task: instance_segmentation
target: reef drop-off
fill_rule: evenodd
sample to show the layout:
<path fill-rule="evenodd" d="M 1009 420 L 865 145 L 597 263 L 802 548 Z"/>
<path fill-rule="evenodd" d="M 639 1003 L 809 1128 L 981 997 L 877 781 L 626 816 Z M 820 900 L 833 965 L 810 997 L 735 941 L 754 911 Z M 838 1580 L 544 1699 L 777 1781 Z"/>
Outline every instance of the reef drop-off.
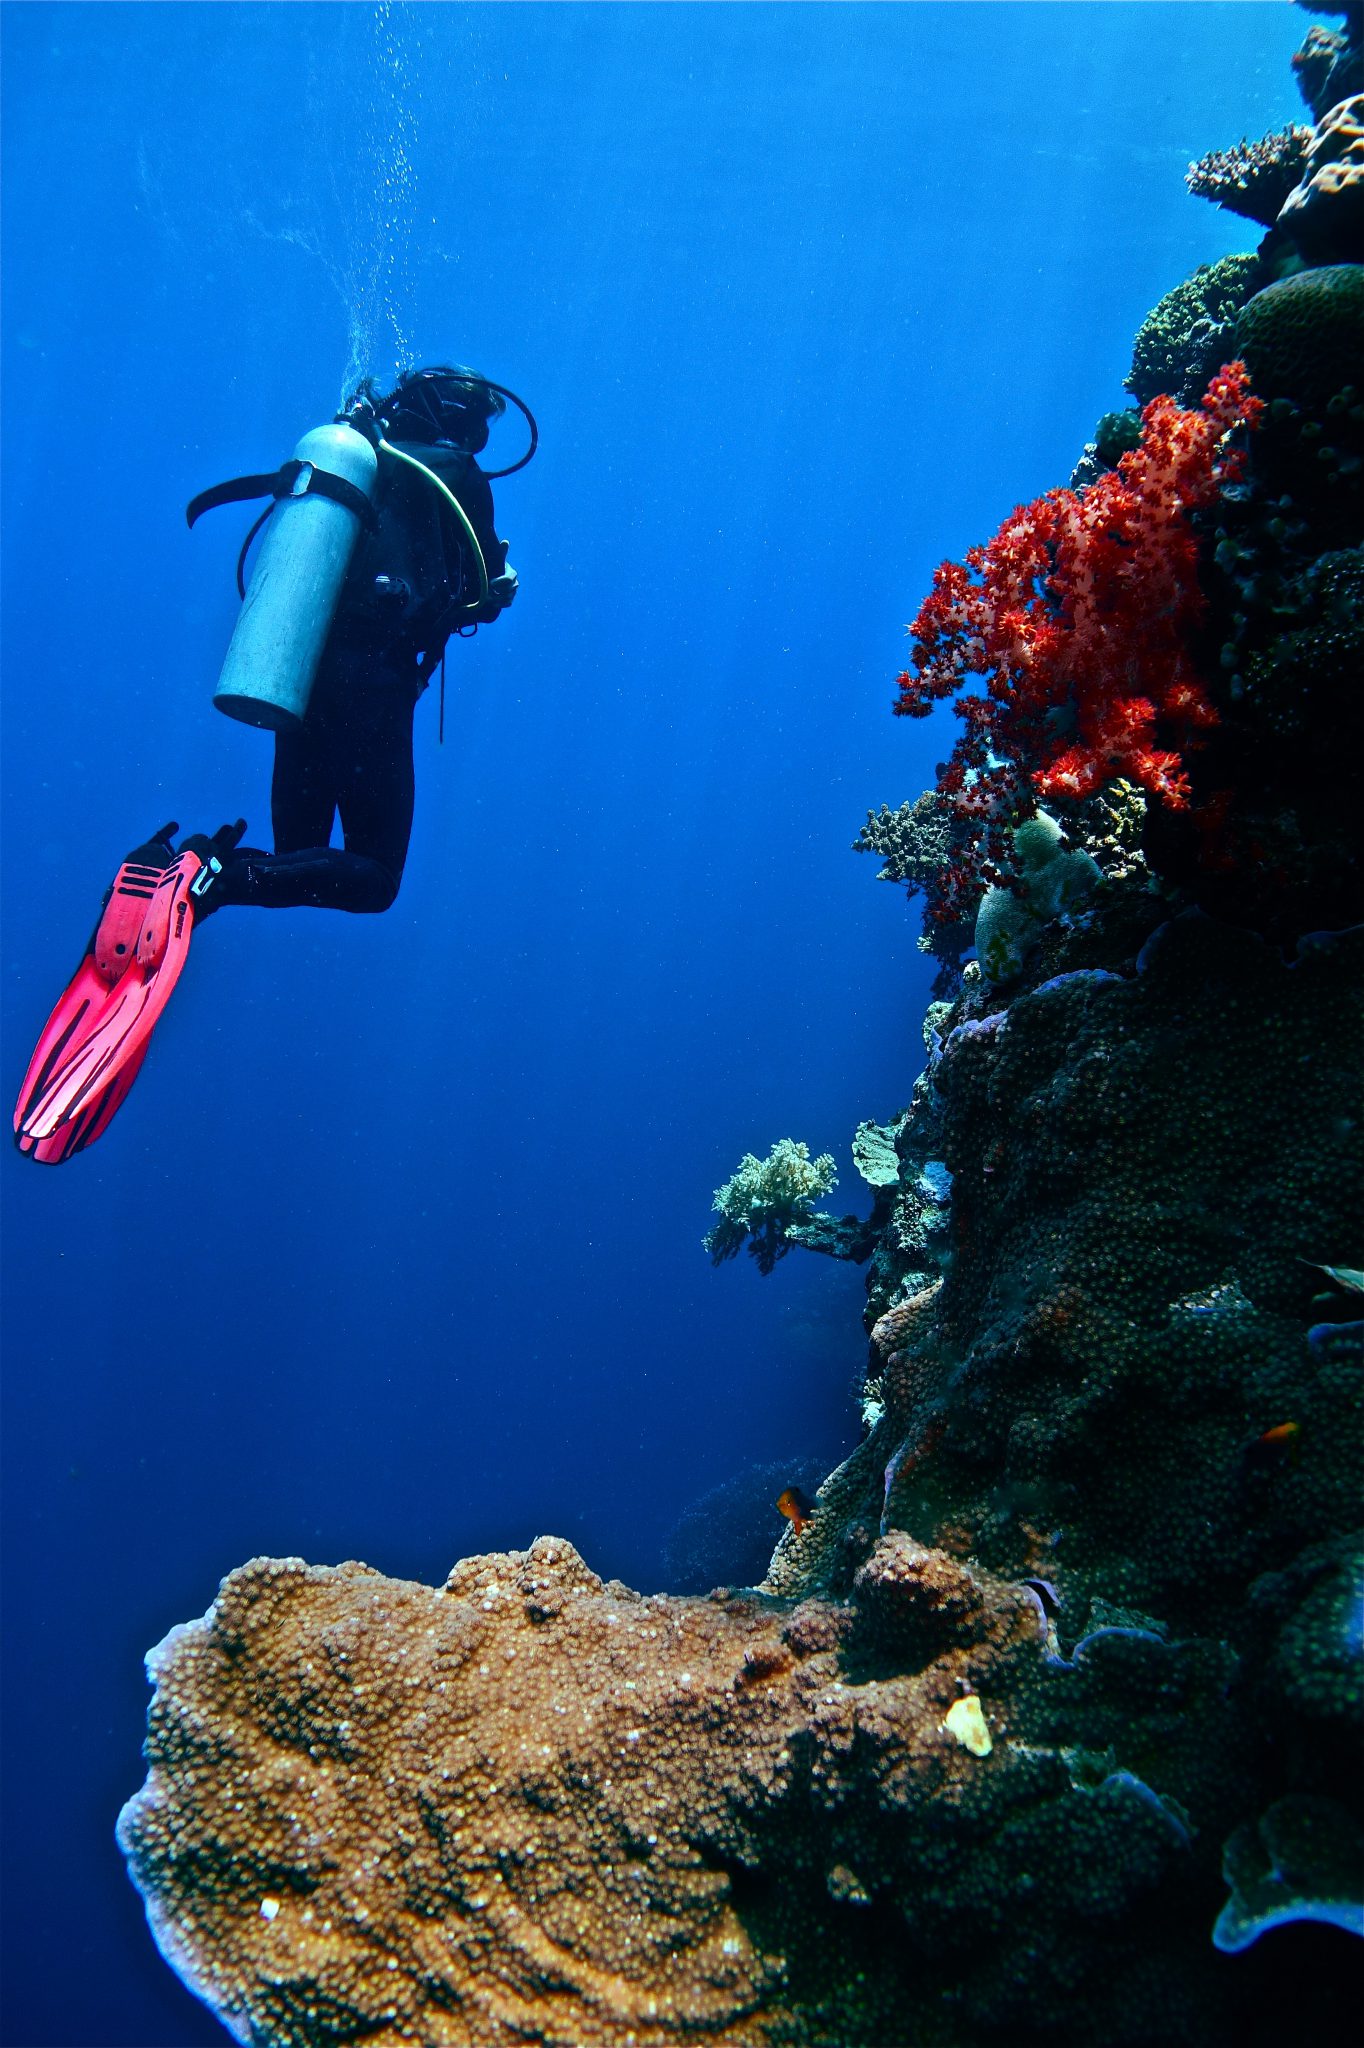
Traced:
<path fill-rule="evenodd" d="M 660 2044 L 681 2039 L 834 2048 L 1157 2040 L 1216 2048 L 1258 2039 L 1283 1992 L 1276 1942 L 1319 1941 L 1293 2006 L 1329 2016 L 1355 1961 L 1350 1858 L 1360 1825 L 1357 1513 L 1362 1335 L 1349 1289 L 1305 1260 L 1347 1249 L 1364 1205 L 1349 1078 L 1360 1056 L 1364 932 L 1305 946 L 1297 960 L 1195 913 L 1156 927 L 1142 898 L 1089 921 L 993 1016 L 970 980 L 898 1138 L 908 1190 L 923 1146 L 952 1167 L 952 1224 L 942 1276 L 928 1283 L 884 1242 L 867 1393 L 879 1415 L 862 1446 L 823 1486 L 813 1523 L 782 1540 L 765 1589 L 650 1599 L 596 1578 L 566 1542 L 464 1561 L 440 1590 L 390 1580 L 363 1566 L 258 1560 L 228 1577 L 211 1611 L 154 1652 L 148 1783 L 124 1811 L 120 1835 L 164 1954 L 243 2042 L 294 2048 L 345 2042 Z M 1267 1826 L 1304 1843 L 1291 1896 L 1236 1892 Z M 1242 1947 L 1213 1945 L 1220 1913 Z"/>

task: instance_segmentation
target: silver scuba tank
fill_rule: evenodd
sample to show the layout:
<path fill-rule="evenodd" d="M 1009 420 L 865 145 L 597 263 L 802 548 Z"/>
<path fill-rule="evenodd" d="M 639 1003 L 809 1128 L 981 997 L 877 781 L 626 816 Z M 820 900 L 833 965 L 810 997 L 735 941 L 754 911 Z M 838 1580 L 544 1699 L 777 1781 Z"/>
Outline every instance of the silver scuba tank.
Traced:
<path fill-rule="evenodd" d="M 324 645 L 362 526 L 358 511 L 308 486 L 314 471 L 340 478 L 372 502 L 379 465 L 375 451 L 363 434 L 344 423 L 320 426 L 303 435 L 294 450 L 294 461 L 301 465 L 290 495 L 278 500 L 271 513 L 215 690 L 214 703 L 223 712 L 245 723 L 277 731 L 294 729 L 304 717 Z"/>

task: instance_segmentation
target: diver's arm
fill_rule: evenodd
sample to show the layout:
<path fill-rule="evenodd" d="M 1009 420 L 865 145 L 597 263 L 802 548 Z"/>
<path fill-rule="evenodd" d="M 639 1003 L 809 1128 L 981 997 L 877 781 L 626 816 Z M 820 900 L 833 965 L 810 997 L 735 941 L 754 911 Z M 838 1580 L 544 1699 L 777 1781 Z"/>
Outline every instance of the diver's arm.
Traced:
<path fill-rule="evenodd" d="M 507 565 L 507 544 L 495 533 L 493 498 L 489 482 L 475 461 L 471 459 L 455 487 L 455 493 L 468 518 L 484 555 L 489 591 L 488 601 L 470 615 L 479 622 L 490 623 L 513 601 L 520 584 L 516 572 Z"/>

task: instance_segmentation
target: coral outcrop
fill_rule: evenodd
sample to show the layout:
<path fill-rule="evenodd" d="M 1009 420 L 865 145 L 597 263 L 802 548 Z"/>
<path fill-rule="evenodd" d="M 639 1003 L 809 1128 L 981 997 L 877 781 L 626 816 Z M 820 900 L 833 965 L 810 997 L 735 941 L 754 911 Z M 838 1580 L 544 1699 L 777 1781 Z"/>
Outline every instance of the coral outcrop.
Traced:
<path fill-rule="evenodd" d="M 864 1443 L 820 1488 L 814 1518 L 782 1539 L 762 1589 L 697 1598 L 638 1595 L 596 1578 L 566 1542 L 464 1561 L 440 1590 L 390 1581 L 362 1566 L 258 1560 L 227 1579 L 211 1612 L 153 1653 L 148 1783 L 124 1813 L 120 1835 L 165 1955 L 242 2041 L 261 2048 L 635 2044 L 704 2038 L 734 2048 L 1006 2048 L 1050 2042 L 1240 2048 L 1278 2026 L 1339 2025 L 1364 1912 L 1351 1881 L 1361 1821 L 1358 1473 L 1364 1454 L 1360 1061 L 1364 1058 L 1364 931 L 1306 940 L 1295 956 L 1132 887 L 1049 933 L 1005 997 L 974 976 L 933 1017 L 931 1060 L 905 1117 L 862 1148 L 881 1173 L 890 1143 L 910 1218 L 933 1196 L 934 1232 L 882 1233 L 875 1262 Z M 1329 1943 L 1287 2001 L 1274 1945 L 1304 1919 Z"/>
<path fill-rule="evenodd" d="M 1187 1857 L 1184 1819 L 1131 1775 L 1010 1739 L 1047 1699 L 1085 1701 L 1094 1726 L 1112 1675 L 1049 1662 L 1034 1598 L 895 1534 L 871 1548 L 851 1603 L 781 1602 L 752 1593 L 703 1601 L 639 1596 L 595 1578 L 568 1544 L 542 1539 L 527 1553 L 465 1560 L 440 1590 L 390 1581 L 358 1565 L 318 1570 L 294 1560 L 258 1560 L 230 1576 L 205 1621 L 176 1631 L 154 1655 L 148 1784 L 124 1811 L 119 1831 L 164 1953 L 241 2041 L 306 2047 L 361 2037 L 377 2044 L 626 2044 L 908 2041 L 896 1955 L 865 1976 L 887 1913 L 936 1994 L 963 2008 L 1003 2000 L 1044 1924 L 1089 1888 L 1071 1853 L 1106 1856 L 1106 1901 L 1062 1945 L 1111 1955 L 1104 1927 Z M 1018 1895 L 1014 1924 L 972 1925 L 984 1847 L 999 1896 Z M 926 1858 L 940 1874 L 934 1894 L 924 1892 Z"/>
<path fill-rule="evenodd" d="M 1297 0 L 1307 11 L 1334 14 L 1343 18 L 1341 29 L 1328 29 L 1314 23 L 1291 62 L 1302 99 L 1311 112 L 1313 120 L 1319 123 L 1333 106 L 1364 89 L 1364 13 L 1357 0 L 1334 6 L 1317 4 L 1317 0 Z"/>
<path fill-rule="evenodd" d="M 1174 1640 L 1126 1620 L 1101 1624 L 1063 1655 L 1039 1594 L 894 1530 L 868 1544 L 846 1600 L 782 1600 L 758 1593 L 649 1600 L 593 1576 L 569 1544 L 542 1538 L 526 1553 L 467 1559 L 440 1590 L 390 1580 L 361 1566 L 260 1559 L 229 1576 L 205 1621 L 179 1629 L 153 1654 L 148 1783 L 123 1812 L 119 1834 L 164 1955 L 240 2041 L 261 2048 L 318 2048 L 331 2043 L 652 2048 L 699 2037 L 729 2048 L 866 2048 L 1019 2039 L 1041 1997 L 1077 2042 L 1094 2014 L 1112 2014 L 1103 2038 L 1135 2045 L 1159 2015 L 1164 2040 L 1206 2042 L 1217 2001 L 1212 1945 L 1179 1991 L 1149 1982 L 1145 1945 L 1200 1896 L 1196 1827 L 1235 1817 L 1232 1766 L 1244 1731 L 1224 1695 L 1233 1663 L 1221 1644 Z"/>
<path fill-rule="evenodd" d="M 1314 131 L 1301 163 L 1299 181 L 1285 197 L 1278 219 L 1309 263 L 1359 262 L 1364 259 L 1364 94 L 1357 93 L 1330 109 Z"/>
<path fill-rule="evenodd" d="M 1168 292 L 1147 315 L 1134 340 L 1132 365 L 1125 385 L 1143 407 L 1159 395 L 1169 395 L 1185 406 L 1196 405 L 1219 367 L 1237 356 L 1234 335 L 1236 317 L 1250 296 L 1272 279 L 1257 254 L 1231 254 L 1210 265 L 1201 265 Z"/>

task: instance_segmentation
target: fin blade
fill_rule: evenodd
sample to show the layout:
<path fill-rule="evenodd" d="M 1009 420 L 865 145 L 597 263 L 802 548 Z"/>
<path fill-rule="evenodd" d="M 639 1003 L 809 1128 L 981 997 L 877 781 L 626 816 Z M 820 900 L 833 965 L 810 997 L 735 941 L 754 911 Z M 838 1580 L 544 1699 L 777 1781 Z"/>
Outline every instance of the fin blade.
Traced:
<path fill-rule="evenodd" d="M 18 1149 L 43 1163 L 59 1163 L 91 1144 L 105 1130 L 129 1090 L 144 1057 L 153 1030 L 174 989 L 187 958 L 194 920 L 189 888 L 203 863 L 197 854 L 187 851 L 173 862 L 156 888 L 156 937 L 111 985 L 96 963 L 94 943 L 43 1032 L 25 1078 L 14 1120 Z"/>
<path fill-rule="evenodd" d="M 49 1138 L 38 1140 L 23 1134 L 15 1139 L 21 1153 L 41 1164 L 60 1164 L 86 1149 L 102 1135 L 134 1084 L 150 1044 L 150 1038 L 125 1063 L 116 1076 L 74 1117 L 59 1125 Z"/>

